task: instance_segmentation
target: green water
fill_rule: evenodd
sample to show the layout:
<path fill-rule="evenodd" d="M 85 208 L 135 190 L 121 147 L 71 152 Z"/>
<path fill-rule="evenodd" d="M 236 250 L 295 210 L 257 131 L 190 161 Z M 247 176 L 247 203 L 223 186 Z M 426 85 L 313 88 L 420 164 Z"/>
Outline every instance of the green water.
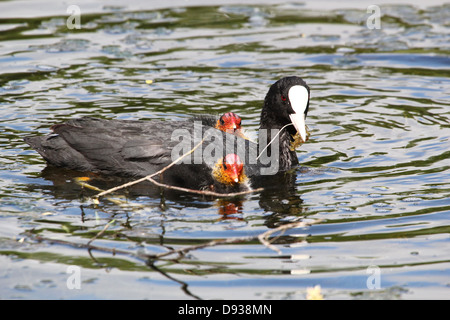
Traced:
<path fill-rule="evenodd" d="M 367 3 L 354 1 L 331 3 L 324 1 L 301 3 L 264 2 L 260 5 L 229 2 L 157 5 L 143 1 L 106 5 L 79 1 L 81 30 L 67 28 L 67 4 L 32 0 L 27 7 L 20 1 L 0 2 L 0 299 L 305 299 L 307 288 L 320 285 L 325 299 L 450 299 L 450 57 L 450 5 L 439 2 L 381 5 L 381 29 L 369 29 Z M 237 199 L 217 199 L 188 194 L 167 194 L 147 185 L 117 193 L 127 204 L 119 205 L 104 198 L 97 205 L 88 198 L 97 192 L 81 188 L 73 179 L 81 174 L 48 168 L 40 156 L 22 141 L 29 134 L 48 134 L 50 125 L 79 116 L 125 119 L 183 119 L 194 113 L 219 113 L 230 111 L 240 114 L 249 135 L 254 137 L 258 127 L 260 109 L 269 85 L 288 74 L 302 76 L 311 88 L 311 99 L 307 122 L 312 134 L 310 140 L 297 150 L 301 167 L 292 172 L 294 183 L 269 185 L 266 190 Z M 190 251 L 180 259 L 145 260 L 143 254 L 154 254 L 220 239 L 256 236 L 285 223 L 322 220 L 309 227 L 290 229 L 272 241 L 280 254 L 255 239 Z M 81 289 L 71 289 L 67 284 L 72 266 L 79 267 Z M 91 243 L 97 250 L 88 250 L 83 246 L 107 226 L 107 230 Z M 100 189 L 117 185 L 115 181 L 94 181 Z"/>

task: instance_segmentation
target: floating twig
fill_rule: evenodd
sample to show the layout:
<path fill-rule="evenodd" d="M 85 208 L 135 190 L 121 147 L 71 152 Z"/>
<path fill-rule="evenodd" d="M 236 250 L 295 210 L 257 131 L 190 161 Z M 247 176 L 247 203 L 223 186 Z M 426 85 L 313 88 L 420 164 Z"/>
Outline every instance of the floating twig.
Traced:
<path fill-rule="evenodd" d="M 105 233 L 105 232 L 109 227 L 109 226 L 117 220 L 114 219 L 112 220 L 106 224 L 104 228 L 92 238 L 88 241 L 87 245 L 90 245 L 91 241 L 92 242 Z"/>
<path fill-rule="evenodd" d="M 174 254 L 183 255 L 190 251 L 220 245 L 238 243 L 249 241 L 258 240 L 266 247 L 279 253 L 282 251 L 272 245 L 268 239 L 273 234 L 280 231 L 284 232 L 287 230 L 295 228 L 304 227 L 319 223 L 323 221 L 322 219 L 318 219 L 312 221 L 306 222 L 302 221 L 298 222 L 289 223 L 267 231 L 259 235 L 255 236 L 238 237 L 225 239 L 213 240 L 209 242 L 203 244 L 190 246 L 178 249 L 174 249 L 167 252 L 162 253 L 151 256 L 148 258 L 157 259 Z"/>
<path fill-rule="evenodd" d="M 233 193 L 219 193 L 207 190 L 199 190 L 191 189 L 175 186 L 168 185 L 166 184 L 160 183 L 149 177 L 146 179 L 157 186 L 172 190 L 182 191 L 192 193 L 204 195 L 208 195 L 218 197 L 230 197 L 243 195 L 264 190 L 263 188 L 253 189 L 245 191 Z"/>
<path fill-rule="evenodd" d="M 196 146 L 189 151 L 184 154 L 162 169 L 156 172 L 141 178 L 121 185 L 104 191 L 96 195 L 95 198 L 97 199 L 100 197 L 115 191 L 128 187 L 147 180 L 157 175 L 161 174 L 168 169 L 174 165 L 179 161 L 193 152 L 203 143 L 205 138 L 203 138 Z"/>
<path fill-rule="evenodd" d="M 286 230 L 296 228 L 309 226 L 313 224 L 316 224 L 322 221 L 322 219 L 318 219 L 311 222 L 304 222 L 304 221 L 289 223 L 291 224 L 282 225 L 276 228 L 272 229 L 269 230 L 263 233 L 258 236 L 258 240 L 264 245 L 269 248 L 281 254 L 281 250 L 280 250 L 273 245 L 271 243 L 268 239 L 273 233 L 280 232 L 280 231 L 284 233 Z"/>
<path fill-rule="evenodd" d="M 156 260 L 173 255 L 182 256 L 191 251 L 221 245 L 247 242 L 257 240 L 266 247 L 279 253 L 282 251 L 280 250 L 270 243 L 269 238 L 274 233 L 300 227 L 304 227 L 319 223 L 323 221 L 322 218 L 307 222 L 295 222 L 283 225 L 265 232 L 256 236 L 248 236 L 213 240 L 202 244 L 189 246 L 177 249 L 172 249 L 166 252 L 155 254 L 135 253 L 130 251 L 93 245 L 92 242 L 102 235 L 115 220 L 110 221 L 100 232 L 86 243 L 74 243 L 66 240 L 46 238 L 32 233 L 33 232 L 26 232 L 27 236 L 39 241 L 47 241 L 51 243 L 56 243 L 81 248 L 85 248 L 89 250 L 96 250 L 105 252 L 109 252 L 113 254 L 124 254 L 147 260 Z"/>
<path fill-rule="evenodd" d="M 109 189 L 101 192 L 92 198 L 94 202 L 98 202 L 99 198 L 105 195 L 116 191 L 145 181 L 149 181 L 154 184 L 160 187 L 168 189 L 181 191 L 185 192 L 218 197 L 231 197 L 243 195 L 256 192 L 259 192 L 263 190 L 263 188 L 253 189 L 245 191 L 233 193 L 219 193 L 207 190 L 198 190 L 169 185 L 158 182 L 152 178 L 155 176 L 160 175 L 185 157 L 193 153 L 204 141 L 206 137 L 205 137 L 193 148 L 175 160 L 165 167 L 158 171 L 149 175 Z"/>

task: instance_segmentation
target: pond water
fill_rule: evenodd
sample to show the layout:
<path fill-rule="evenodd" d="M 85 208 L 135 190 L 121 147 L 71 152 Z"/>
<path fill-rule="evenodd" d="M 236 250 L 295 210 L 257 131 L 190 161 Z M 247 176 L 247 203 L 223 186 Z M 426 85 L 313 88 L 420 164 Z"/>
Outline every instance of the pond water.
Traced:
<path fill-rule="evenodd" d="M 324 299 L 450 299 L 450 5 L 437 1 L 380 5 L 381 20 L 376 20 L 364 1 L 296 3 L 264 0 L 257 5 L 244 1 L 192 2 L 180 1 L 166 6 L 144 1 L 97 3 L 78 1 L 80 29 L 72 28 L 78 22 L 66 2 L 40 1 L 2 1 L 0 12 L 0 299 L 306 299 L 307 288 L 319 285 Z M 48 134 L 50 125 L 83 115 L 114 119 L 184 119 L 194 113 L 238 112 L 250 137 L 257 131 L 262 101 L 270 84 L 287 75 L 301 75 L 312 89 L 307 124 L 311 131 L 311 139 L 297 150 L 301 166 L 295 170 L 293 184 L 279 183 L 240 198 L 220 199 L 184 193 L 166 194 L 147 184 L 114 194 L 122 203 L 104 197 L 98 204 L 90 200 L 97 192 L 80 186 L 75 179 L 80 173 L 46 167 L 45 161 L 22 141 L 26 135 Z M 172 256 L 150 261 L 142 257 L 217 240 L 243 237 L 242 241 L 192 250 L 181 257 Z M 316 223 L 273 234 L 270 239 L 279 253 L 253 238 L 274 228 L 299 221 Z M 92 181 L 99 189 L 119 184 L 114 181 Z M 85 246 L 92 238 L 96 248 L 90 250 Z"/>

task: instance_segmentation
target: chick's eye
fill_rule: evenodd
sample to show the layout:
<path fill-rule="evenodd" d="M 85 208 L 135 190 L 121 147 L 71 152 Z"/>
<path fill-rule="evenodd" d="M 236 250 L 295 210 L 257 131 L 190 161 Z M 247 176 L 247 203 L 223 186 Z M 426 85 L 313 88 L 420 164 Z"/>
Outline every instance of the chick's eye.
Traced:
<path fill-rule="evenodd" d="M 286 97 L 283 95 L 281 95 L 281 99 L 282 101 L 286 101 Z"/>
<path fill-rule="evenodd" d="M 224 119 L 220 118 L 220 121 L 221 125 L 224 125 L 225 123 Z"/>

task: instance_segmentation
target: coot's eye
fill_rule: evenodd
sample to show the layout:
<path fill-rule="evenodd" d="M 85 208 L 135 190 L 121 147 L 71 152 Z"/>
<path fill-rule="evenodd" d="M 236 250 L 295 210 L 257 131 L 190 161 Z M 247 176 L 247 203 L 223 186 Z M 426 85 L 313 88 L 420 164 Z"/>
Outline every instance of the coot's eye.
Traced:
<path fill-rule="evenodd" d="M 286 97 L 283 95 L 281 95 L 281 97 L 282 101 L 286 101 Z"/>

